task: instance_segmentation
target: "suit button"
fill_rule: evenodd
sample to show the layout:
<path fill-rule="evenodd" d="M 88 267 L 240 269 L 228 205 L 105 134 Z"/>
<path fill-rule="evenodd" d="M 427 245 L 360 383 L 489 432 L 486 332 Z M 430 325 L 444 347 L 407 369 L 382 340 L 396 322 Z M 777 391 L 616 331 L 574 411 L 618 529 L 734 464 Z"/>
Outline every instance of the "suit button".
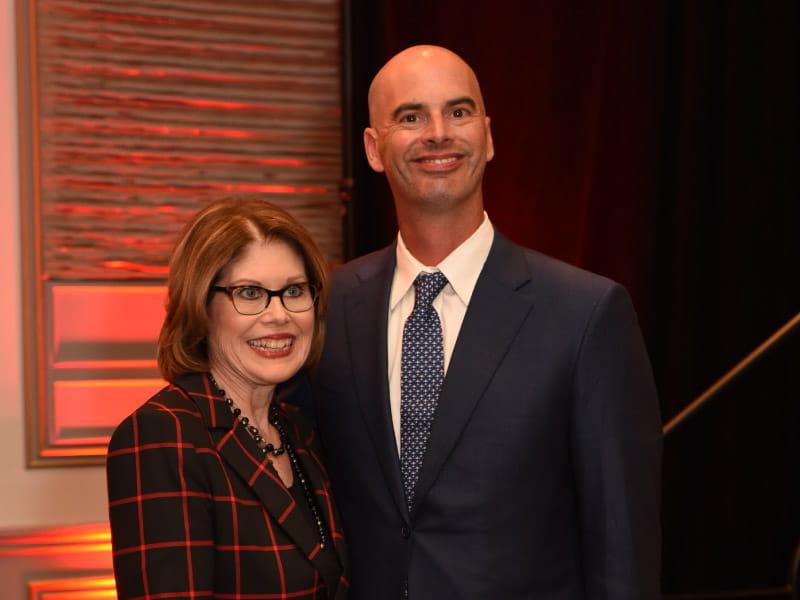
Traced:
<path fill-rule="evenodd" d="M 403 526 L 400 531 L 402 538 L 406 540 L 410 538 L 411 534 L 410 528 L 406 527 L 408 526 Z"/>

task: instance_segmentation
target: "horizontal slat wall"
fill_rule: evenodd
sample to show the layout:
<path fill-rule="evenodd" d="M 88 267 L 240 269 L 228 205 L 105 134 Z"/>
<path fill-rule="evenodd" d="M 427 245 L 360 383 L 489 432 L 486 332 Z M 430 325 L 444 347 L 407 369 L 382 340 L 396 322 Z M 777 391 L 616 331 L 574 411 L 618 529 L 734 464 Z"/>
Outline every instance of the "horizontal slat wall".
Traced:
<path fill-rule="evenodd" d="M 19 49 L 20 143 L 24 335 L 29 466 L 101 464 L 112 427 L 160 385 L 155 365 L 156 336 L 163 316 L 163 297 L 152 295 L 166 277 L 168 257 L 178 232 L 190 216 L 211 200 L 222 197 L 259 197 L 285 207 L 309 228 L 331 263 L 342 260 L 342 204 L 339 193 L 342 165 L 340 8 L 338 0 L 240 0 L 211 2 L 206 0 L 17 0 Z M 75 296 L 64 310 L 59 309 L 65 294 Z"/>
<path fill-rule="evenodd" d="M 36 0 L 35 12 L 40 133 L 38 143 L 40 163 L 42 275 L 51 280 L 163 278 L 169 253 L 181 225 L 208 200 L 225 196 L 258 196 L 285 207 L 310 229 L 331 263 L 339 261 L 342 255 L 340 184 L 341 172 L 340 18 L 337 0 L 298 1 L 120 1 Z"/>

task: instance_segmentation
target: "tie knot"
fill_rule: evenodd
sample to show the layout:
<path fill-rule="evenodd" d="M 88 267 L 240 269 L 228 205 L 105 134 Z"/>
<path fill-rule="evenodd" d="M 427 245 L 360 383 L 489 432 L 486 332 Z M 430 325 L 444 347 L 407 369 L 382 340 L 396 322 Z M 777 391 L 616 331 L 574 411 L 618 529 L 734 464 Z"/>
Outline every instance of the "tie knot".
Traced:
<path fill-rule="evenodd" d="M 440 272 L 435 272 L 429 273 L 425 272 L 421 272 L 416 278 L 414 282 L 415 292 L 415 309 L 431 306 L 433 300 L 441 291 L 448 282 L 444 274 Z"/>

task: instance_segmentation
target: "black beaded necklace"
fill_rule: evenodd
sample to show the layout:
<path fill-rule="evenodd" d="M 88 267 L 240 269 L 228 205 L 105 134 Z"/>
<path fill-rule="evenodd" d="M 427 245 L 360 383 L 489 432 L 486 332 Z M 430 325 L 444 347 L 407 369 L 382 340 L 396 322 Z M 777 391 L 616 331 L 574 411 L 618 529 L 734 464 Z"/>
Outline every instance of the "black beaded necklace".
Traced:
<path fill-rule="evenodd" d="M 269 409 L 268 422 L 275 427 L 279 434 L 280 446 L 276 447 L 271 443 L 265 441 L 257 427 L 250 425 L 248 417 L 241 415 L 241 410 L 230 397 L 226 395 L 224 390 L 220 388 L 213 376 L 209 372 L 209 378 L 217 393 L 224 398 L 235 419 L 237 419 L 256 442 L 263 455 L 270 454 L 276 457 L 286 453 L 288 457 L 295 477 L 299 481 L 304 493 L 305 498 L 317 527 L 320 541 L 320 548 L 324 549 L 327 538 L 326 529 L 321 517 L 321 512 L 314 498 L 314 494 L 309 485 L 304 469 L 299 461 L 281 421 L 278 416 L 278 411 L 275 401 L 271 402 Z"/>

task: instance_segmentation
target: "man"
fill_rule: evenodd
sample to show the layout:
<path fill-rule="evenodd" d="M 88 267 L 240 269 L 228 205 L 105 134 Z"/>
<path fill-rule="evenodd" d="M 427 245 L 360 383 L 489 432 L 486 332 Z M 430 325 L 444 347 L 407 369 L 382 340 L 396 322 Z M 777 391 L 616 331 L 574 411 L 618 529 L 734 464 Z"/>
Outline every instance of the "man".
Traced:
<path fill-rule="evenodd" d="M 475 73 L 457 56 L 443 47 L 412 46 L 391 59 L 376 76 L 369 91 L 370 126 L 363 134 L 370 167 L 387 175 L 394 199 L 400 234 L 393 246 L 351 262 L 334 273 L 324 355 L 314 377 L 315 404 L 333 485 L 351 550 L 352 596 L 358 600 L 556 599 L 647 599 L 659 597 L 659 507 L 661 436 L 657 402 L 648 360 L 628 294 L 618 284 L 517 246 L 494 230 L 484 211 L 481 186 L 484 168 L 495 154 L 489 124 Z"/>

